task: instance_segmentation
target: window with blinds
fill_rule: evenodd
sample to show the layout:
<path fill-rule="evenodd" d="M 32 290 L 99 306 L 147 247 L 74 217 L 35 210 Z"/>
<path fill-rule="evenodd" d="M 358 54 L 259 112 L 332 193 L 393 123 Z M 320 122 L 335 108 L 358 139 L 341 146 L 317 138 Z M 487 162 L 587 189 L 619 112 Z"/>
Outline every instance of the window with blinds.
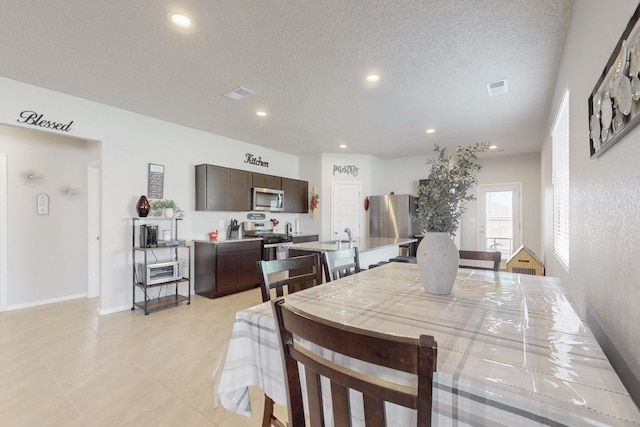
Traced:
<path fill-rule="evenodd" d="M 569 267 L 569 165 L 569 91 L 565 90 L 551 133 L 552 139 L 552 174 L 553 196 L 553 252 L 568 270 Z"/>

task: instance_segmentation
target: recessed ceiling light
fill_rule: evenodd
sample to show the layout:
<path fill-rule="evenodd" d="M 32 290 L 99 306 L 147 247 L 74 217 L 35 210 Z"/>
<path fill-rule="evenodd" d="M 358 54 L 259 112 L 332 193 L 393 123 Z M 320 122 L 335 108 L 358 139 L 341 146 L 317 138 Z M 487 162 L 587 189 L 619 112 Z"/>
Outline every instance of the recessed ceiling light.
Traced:
<path fill-rule="evenodd" d="M 490 150 L 494 150 L 498 149 L 498 146 L 497 145 L 491 145 L 488 147 Z"/>
<path fill-rule="evenodd" d="M 340 143 L 339 148 L 343 149 L 347 148 L 347 145 L 345 144 L 341 144 Z"/>
<path fill-rule="evenodd" d="M 263 117 L 267 116 L 267 113 L 264 111 L 257 111 L 255 114 L 258 116 Z"/>
<path fill-rule="evenodd" d="M 379 81 L 380 78 L 379 75 L 372 74 L 372 75 L 367 76 L 366 79 L 369 82 L 375 82 Z"/>
<path fill-rule="evenodd" d="M 186 28 L 191 26 L 191 20 L 187 17 L 183 15 L 179 14 L 172 14 L 170 17 L 171 21 L 178 26 Z"/>
<path fill-rule="evenodd" d="M 428 129 L 426 131 L 427 134 L 432 134 L 436 132 L 436 130 L 432 128 Z"/>

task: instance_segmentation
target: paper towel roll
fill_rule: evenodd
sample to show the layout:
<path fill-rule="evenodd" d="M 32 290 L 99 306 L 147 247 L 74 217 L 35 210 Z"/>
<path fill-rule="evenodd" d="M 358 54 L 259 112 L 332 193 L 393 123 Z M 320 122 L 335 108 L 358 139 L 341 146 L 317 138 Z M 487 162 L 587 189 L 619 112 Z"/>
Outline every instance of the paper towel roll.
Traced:
<path fill-rule="evenodd" d="M 299 233 L 300 232 L 299 219 L 297 218 L 295 218 L 294 223 L 294 231 L 295 233 Z"/>

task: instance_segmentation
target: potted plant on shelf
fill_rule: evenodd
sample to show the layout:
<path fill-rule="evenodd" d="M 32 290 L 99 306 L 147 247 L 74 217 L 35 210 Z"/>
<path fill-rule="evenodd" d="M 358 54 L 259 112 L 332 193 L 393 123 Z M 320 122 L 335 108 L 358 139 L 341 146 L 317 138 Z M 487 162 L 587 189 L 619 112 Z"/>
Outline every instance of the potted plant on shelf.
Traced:
<path fill-rule="evenodd" d="M 452 239 L 459 226 L 460 218 L 464 210 L 466 202 L 474 200 L 476 196 L 470 191 L 477 182 L 477 174 L 482 167 L 477 161 L 477 154 L 489 148 L 487 143 L 477 143 L 466 147 L 457 147 L 455 156 L 447 155 L 445 148 L 440 148 L 436 143 L 434 151 L 438 153 L 436 157 L 426 162 L 431 168 L 425 185 L 420 185 L 416 214 L 416 219 L 424 235 L 417 251 L 417 259 L 421 279 L 426 291 L 433 294 L 449 294 L 454 284 L 459 262 L 459 252 Z"/>
<path fill-rule="evenodd" d="M 151 202 L 151 210 L 157 212 L 161 213 L 167 218 L 173 218 L 174 216 L 177 218 L 183 218 L 184 212 L 173 200 L 169 199 L 161 199 L 159 200 L 155 200 Z"/>

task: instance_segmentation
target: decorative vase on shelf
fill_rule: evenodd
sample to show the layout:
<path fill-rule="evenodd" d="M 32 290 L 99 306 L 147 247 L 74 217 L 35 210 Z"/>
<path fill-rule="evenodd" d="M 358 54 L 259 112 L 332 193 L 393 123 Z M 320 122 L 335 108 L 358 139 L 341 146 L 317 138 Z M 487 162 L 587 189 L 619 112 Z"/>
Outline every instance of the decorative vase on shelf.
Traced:
<path fill-rule="evenodd" d="M 150 209 L 150 205 L 148 200 L 145 195 L 142 195 L 138 200 L 137 204 L 136 205 L 137 212 L 139 217 L 147 217 L 149 213 Z"/>
<path fill-rule="evenodd" d="M 165 208 L 163 212 L 165 218 L 173 218 L 174 216 L 174 209 L 172 208 Z"/>
<path fill-rule="evenodd" d="M 416 257 L 421 281 L 426 292 L 430 294 L 441 295 L 446 295 L 451 293 L 455 281 L 459 263 L 459 253 L 455 244 L 447 232 L 426 232 L 418 247 Z"/>

